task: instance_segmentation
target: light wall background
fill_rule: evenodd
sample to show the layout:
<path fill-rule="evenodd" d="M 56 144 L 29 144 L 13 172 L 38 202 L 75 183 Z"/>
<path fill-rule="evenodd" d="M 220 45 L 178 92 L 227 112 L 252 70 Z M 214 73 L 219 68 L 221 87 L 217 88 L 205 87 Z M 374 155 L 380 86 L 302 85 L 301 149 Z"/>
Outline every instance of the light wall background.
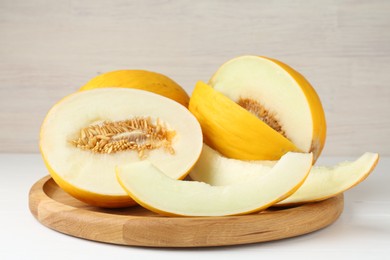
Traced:
<path fill-rule="evenodd" d="M 245 54 L 265 55 L 284 61 L 305 75 L 316 89 L 323 102 L 328 122 L 328 136 L 324 154 L 354 156 L 366 151 L 380 152 L 382 156 L 390 154 L 390 1 L 384 0 L 367 1 L 349 0 L 299 1 L 283 0 L 277 1 L 257 0 L 238 1 L 230 0 L 225 1 L 187 0 L 178 1 L 70 0 L 59 1 L 41 0 L 0 0 L 0 152 L 38 152 L 38 141 L 39 129 L 45 114 L 53 104 L 62 97 L 75 91 L 91 78 L 104 72 L 121 69 L 146 69 L 166 74 L 184 87 L 190 94 L 197 80 L 207 81 L 220 65 L 231 58 Z"/>

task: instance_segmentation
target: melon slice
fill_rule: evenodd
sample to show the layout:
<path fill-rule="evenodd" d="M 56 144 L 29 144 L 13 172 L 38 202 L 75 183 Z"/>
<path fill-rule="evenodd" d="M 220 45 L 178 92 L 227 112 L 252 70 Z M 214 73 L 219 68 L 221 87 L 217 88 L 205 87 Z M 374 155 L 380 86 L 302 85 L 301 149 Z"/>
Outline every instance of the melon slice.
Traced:
<path fill-rule="evenodd" d="M 170 78 L 162 74 L 150 71 L 142 70 L 119 70 L 115 71 L 107 72 L 93 78 L 80 88 L 80 91 L 90 90 L 92 89 L 101 88 L 116 87 L 138 89 L 149 91 L 166 97 L 176 101 L 186 107 L 188 107 L 189 97 L 185 90 L 178 84 Z"/>
<path fill-rule="evenodd" d="M 312 165 L 312 154 L 292 153 L 288 153 L 280 159 L 280 160 L 268 173 L 261 176 L 256 175 L 241 182 L 232 184 L 225 186 L 211 186 L 202 182 L 174 180 L 148 160 L 141 162 L 117 166 L 117 176 L 120 183 L 130 196 L 142 206 L 152 211 L 166 215 L 197 216 L 216 216 L 245 214 L 262 210 L 285 198 L 296 190 L 304 181 Z"/>
<path fill-rule="evenodd" d="M 278 161 L 246 161 L 228 158 L 222 155 L 218 152 L 205 144 L 204 145 L 199 159 L 190 172 L 189 176 L 193 180 L 207 183 L 213 186 L 222 186 L 229 185 L 243 181 L 249 178 L 252 178 L 257 175 L 262 176 L 268 173 L 277 162 Z"/>
<path fill-rule="evenodd" d="M 354 187 L 367 178 L 376 166 L 380 156 L 376 153 L 366 152 L 354 161 L 350 161 L 342 162 L 337 165 L 332 167 L 314 166 L 304 184 L 296 192 L 286 199 L 277 204 L 279 205 L 290 205 L 321 201 L 341 193 Z"/>
<path fill-rule="evenodd" d="M 254 56 L 242 56 L 231 60 L 222 65 L 209 81 L 209 87 L 201 83 L 197 84 L 190 99 L 189 108 L 200 121 L 204 134 L 206 143 L 226 156 L 232 158 L 246 160 L 276 160 L 288 151 L 312 152 L 316 161 L 322 150 L 325 142 L 326 132 L 326 125 L 324 112 L 319 98 L 312 86 L 301 74 L 285 64 L 270 58 Z"/>
<path fill-rule="evenodd" d="M 355 186 L 368 177 L 375 167 L 379 159 L 379 154 L 366 152 L 356 160 L 344 162 L 332 167 L 316 166 L 312 167 L 309 175 L 303 184 L 297 191 L 287 198 L 276 205 L 300 204 L 309 202 L 320 201 L 332 197 L 345 191 Z M 226 158 L 206 145 L 204 145 L 203 150 L 199 159 L 190 174 L 191 179 L 207 183 L 214 186 L 224 186 L 244 182 L 257 176 L 264 176 L 272 170 L 272 166 L 278 161 L 244 161 Z"/>
<path fill-rule="evenodd" d="M 60 101 L 49 111 L 42 125 L 40 135 L 40 150 L 51 175 L 58 185 L 70 194 L 79 199 L 92 205 L 104 207 L 122 207 L 135 204 L 117 182 L 115 174 L 115 166 L 147 159 L 174 179 L 180 179 L 185 177 L 199 157 L 203 145 L 201 128 L 194 116 L 184 107 L 175 101 L 153 93 L 136 89 L 116 88 L 103 88 L 71 94 Z"/>

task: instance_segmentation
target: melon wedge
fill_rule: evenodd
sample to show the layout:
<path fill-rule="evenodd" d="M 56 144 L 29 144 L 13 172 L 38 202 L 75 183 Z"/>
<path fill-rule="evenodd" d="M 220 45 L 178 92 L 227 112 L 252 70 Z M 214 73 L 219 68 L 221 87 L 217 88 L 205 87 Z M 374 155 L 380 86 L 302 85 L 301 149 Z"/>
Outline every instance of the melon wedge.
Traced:
<path fill-rule="evenodd" d="M 276 205 L 300 204 L 309 202 L 320 201 L 332 197 L 345 191 L 355 186 L 368 177 L 375 167 L 379 159 L 379 154 L 366 152 L 355 161 L 351 161 L 343 162 L 333 167 L 313 166 L 307 178 L 297 191 L 287 198 Z M 214 186 L 221 186 L 244 182 L 257 176 L 263 176 L 269 173 L 277 161 L 244 161 L 226 158 L 205 144 L 200 157 L 190 174 L 191 179 L 207 183 Z"/>
<path fill-rule="evenodd" d="M 201 128 L 194 116 L 183 106 L 168 98 L 149 92 L 137 89 L 115 88 L 102 88 L 87 91 L 77 92 L 66 97 L 56 104 L 48 113 L 42 125 L 40 133 L 40 149 L 44 160 L 51 175 L 58 185 L 67 192 L 78 199 L 95 206 L 106 207 L 123 207 L 136 204 L 125 192 L 116 180 L 115 167 L 117 165 L 141 161 L 147 159 L 174 179 L 180 179 L 185 177 L 198 159 L 203 145 Z"/>
<path fill-rule="evenodd" d="M 293 143 L 274 130 L 269 126 L 252 114 L 221 93 L 202 82 L 197 83 L 190 99 L 189 109 L 196 117 L 201 125 L 204 137 L 206 143 L 226 156 L 232 158 L 244 160 L 276 160 L 289 151 L 301 151 Z"/>
<path fill-rule="evenodd" d="M 209 88 L 203 83 L 198 83 L 191 96 L 189 108 L 199 120 L 203 130 L 206 143 L 227 157 L 244 160 L 276 160 L 288 151 L 312 152 L 315 160 L 319 157 L 325 143 L 326 131 L 326 124 L 324 111 L 320 99 L 312 86 L 302 75 L 284 63 L 270 58 L 255 56 L 242 56 L 231 60 L 222 65 L 209 81 Z M 230 104 L 226 99 L 231 100 Z"/>
<path fill-rule="evenodd" d="M 292 153 L 287 153 L 272 168 L 268 173 L 261 176 L 255 175 L 241 182 L 232 184 L 225 186 L 211 186 L 202 182 L 174 180 L 167 175 L 152 163 L 146 160 L 141 162 L 117 166 L 117 177 L 119 182 L 129 195 L 137 202 L 144 207 L 152 211 L 165 215 L 196 216 L 213 216 L 236 215 L 259 211 L 268 207 L 290 195 L 302 184 L 311 168 L 312 162 L 312 154 Z"/>
<path fill-rule="evenodd" d="M 222 186 L 229 185 L 240 182 L 258 175 L 262 176 L 268 173 L 277 162 L 278 161 L 246 161 L 228 158 L 222 155 L 218 152 L 205 144 L 204 145 L 199 159 L 190 172 L 189 176 L 193 180 L 207 183 L 213 186 Z"/>
<path fill-rule="evenodd" d="M 380 156 L 376 153 L 366 152 L 354 161 L 350 161 L 342 162 L 337 165 L 332 167 L 316 166 L 313 167 L 308 177 L 304 183 L 296 192 L 286 199 L 277 204 L 280 205 L 290 205 L 321 201 L 341 193 L 354 187 L 367 178 L 377 165 Z"/>
<path fill-rule="evenodd" d="M 90 90 L 92 89 L 101 88 L 116 87 L 138 89 L 149 91 L 166 97 L 176 101 L 186 107 L 188 107 L 189 97 L 185 90 L 178 84 L 170 78 L 162 74 L 150 71 L 142 70 L 118 70 L 104 73 L 93 78 L 80 88 L 80 91 Z"/>

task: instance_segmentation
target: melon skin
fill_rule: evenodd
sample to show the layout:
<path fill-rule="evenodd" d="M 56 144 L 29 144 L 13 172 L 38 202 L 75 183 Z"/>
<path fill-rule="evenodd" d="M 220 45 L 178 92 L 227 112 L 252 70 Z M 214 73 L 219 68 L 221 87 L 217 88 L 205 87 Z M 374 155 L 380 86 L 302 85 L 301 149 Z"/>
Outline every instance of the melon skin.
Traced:
<path fill-rule="evenodd" d="M 248 160 L 276 160 L 288 151 L 313 152 L 315 162 L 322 152 L 326 138 L 326 123 L 325 114 L 319 96 L 308 80 L 297 71 L 280 61 L 267 57 L 247 55 L 232 59 L 223 64 L 210 79 L 207 85 L 214 89 L 216 93 L 224 96 L 238 105 L 241 99 L 250 99 L 266 110 L 268 115 L 281 126 L 282 130 L 268 129 L 264 126 L 258 127 L 255 134 L 247 134 L 251 129 L 235 118 L 241 112 L 234 106 L 224 107 L 223 113 L 229 114 L 232 120 L 220 120 L 214 111 L 210 111 L 210 107 L 218 107 L 218 100 L 203 100 L 198 95 L 198 84 L 190 99 L 189 109 L 195 113 L 203 128 L 207 144 L 211 146 L 229 158 Z M 226 145 L 219 141 L 220 137 L 226 140 L 236 140 L 235 144 Z M 250 147 L 258 143 L 264 143 L 263 147 L 259 147 L 255 149 Z M 219 119 L 219 124 L 212 123 Z M 260 121 L 264 121 L 252 113 Z M 259 139 L 255 144 L 253 139 Z M 223 130 L 229 128 L 233 130 Z M 241 136 L 236 135 L 241 132 Z M 276 151 L 276 147 L 281 148 Z"/>
<path fill-rule="evenodd" d="M 48 170 L 50 175 L 59 187 L 70 195 L 78 200 L 83 202 L 89 205 L 104 208 L 123 208 L 133 206 L 138 204 L 130 197 L 126 195 L 113 195 L 101 194 L 89 191 L 78 187 L 71 183 L 67 181 L 56 173 L 47 162 L 44 156 L 42 156 L 45 165 Z"/>
<path fill-rule="evenodd" d="M 312 133 L 312 141 L 309 149 L 304 149 L 305 152 L 312 152 L 314 156 L 314 162 L 318 159 L 322 152 L 324 148 L 326 141 L 327 128 L 326 117 L 324 109 L 322 103 L 318 94 L 314 88 L 308 80 L 299 72 L 288 65 L 278 60 L 272 58 L 268 58 L 273 62 L 277 64 L 290 74 L 298 83 L 308 102 L 312 116 L 313 123 L 312 124 L 313 128 Z"/>
<path fill-rule="evenodd" d="M 186 107 L 188 107 L 189 97 L 185 90 L 176 82 L 167 76 L 160 73 L 144 70 L 117 70 L 104 73 L 93 78 L 78 90 L 83 91 L 99 88 L 105 88 L 112 87 L 137 89 L 144 90 L 167 97 L 181 104 Z"/>
<path fill-rule="evenodd" d="M 80 129 L 91 123 L 103 121 L 119 121 L 134 117 L 148 116 L 155 120 L 160 119 L 167 124 L 167 127 L 176 131 L 176 135 L 173 140 L 174 156 L 163 149 L 152 150 L 148 152 L 148 158 L 175 179 L 185 178 L 199 157 L 202 148 L 203 140 L 200 126 L 196 119 L 185 107 L 170 99 L 150 92 L 136 89 L 118 88 L 103 88 L 74 93 L 59 101 L 48 113 L 42 125 L 40 133 L 40 148 L 43 159 L 51 175 L 58 185 L 72 196 L 93 206 L 114 208 L 130 206 L 136 204 L 123 190 L 117 181 L 115 175 L 115 166 L 142 160 L 136 151 L 126 151 L 110 154 L 100 154 L 74 147 L 70 141 L 78 134 Z"/>
<path fill-rule="evenodd" d="M 202 127 L 205 143 L 218 151 L 227 157 L 242 160 L 276 160 L 281 158 L 285 154 L 290 151 L 295 152 L 302 152 L 292 142 L 274 130 L 268 125 L 227 97 L 207 84 L 201 81 L 196 84 L 190 100 L 189 109 L 196 117 Z"/>

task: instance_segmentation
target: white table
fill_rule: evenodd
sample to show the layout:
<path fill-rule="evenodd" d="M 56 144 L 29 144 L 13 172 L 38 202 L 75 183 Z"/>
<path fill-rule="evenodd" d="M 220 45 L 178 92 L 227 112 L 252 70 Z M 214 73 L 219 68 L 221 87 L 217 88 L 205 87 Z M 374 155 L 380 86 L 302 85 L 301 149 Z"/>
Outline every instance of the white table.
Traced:
<path fill-rule="evenodd" d="M 28 193 L 31 186 L 47 173 L 39 154 L 0 154 L 0 247 L 0 259 L 138 259 L 145 257 L 149 259 L 204 259 L 234 259 L 238 258 L 275 259 L 374 259 L 390 259 L 390 157 L 380 159 L 378 166 L 369 178 L 353 189 L 345 193 L 345 208 L 340 218 L 332 225 L 322 230 L 303 236 L 272 242 L 238 246 L 210 248 L 176 249 L 148 248 L 112 245 L 75 238 L 49 229 L 38 222 L 31 214 L 28 207 Z M 349 158 L 329 157 L 320 159 L 320 164 L 333 164 Z"/>

